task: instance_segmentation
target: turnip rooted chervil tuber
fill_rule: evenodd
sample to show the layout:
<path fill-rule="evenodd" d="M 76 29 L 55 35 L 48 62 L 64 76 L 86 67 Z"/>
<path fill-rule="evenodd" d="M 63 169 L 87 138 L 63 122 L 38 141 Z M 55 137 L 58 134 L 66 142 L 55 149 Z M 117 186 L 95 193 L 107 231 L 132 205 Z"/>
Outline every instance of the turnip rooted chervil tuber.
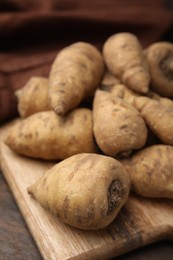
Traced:
<path fill-rule="evenodd" d="M 83 153 L 68 158 L 57 164 L 49 170 L 34 184 L 28 188 L 28 192 L 46 209 L 55 216 L 59 217 L 63 222 L 72 226 L 82 229 L 92 230 L 104 228 L 114 220 L 120 210 L 127 200 L 130 188 L 130 183 L 128 174 L 120 162 L 112 158 L 103 155 Z"/>
<path fill-rule="evenodd" d="M 104 63 L 103 58 L 99 50 L 92 45 L 88 43 L 82 42 L 77 42 L 61 50 L 58 54 L 53 63 L 50 71 L 49 80 L 49 85 L 48 98 L 50 106 L 55 110 L 58 115 L 63 115 L 70 110 L 78 106 L 84 98 L 94 94 L 95 89 L 97 88 L 102 79 L 104 71 Z"/>
<path fill-rule="evenodd" d="M 137 37 L 131 33 L 125 32 L 121 32 L 123 33 L 118 33 L 111 36 L 105 41 L 103 48 L 103 54 L 105 62 L 109 70 L 116 76 L 121 80 L 121 82 L 131 89 L 136 91 L 140 93 L 147 93 L 149 89 L 150 77 L 146 60 L 140 43 Z"/>
<path fill-rule="evenodd" d="M 131 105 L 121 98 L 117 98 L 114 94 L 98 89 L 95 94 L 93 106 L 93 128 L 96 141 L 99 147 L 106 155 L 114 157 L 121 156 L 126 156 L 130 154 L 134 150 L 141 149 L 145 144 L 147 137 L 147 128 L 145 122 L 138 111 Z"/>
<path fill-rule="evenodd" d="M 150 198 L 168 198 L 173 199 L 173 170 L 172 172 L 173 164 L 173 147 L 169 145 L 158 144 L 143 149 L 135 154 L 131 157 L 125 160 L 121 161 L 124 166 L 129 174 L 131 182 L 131 187 L 133 191 L 142 196 Z"/>
<path fill-rule="evenodd" d="M 93 134 L 92 112 L 90 109 L 84 108 L 76 108 L 64 117 L 58 116 L 54 111 L 50 111 L 40 112 L 32 115 L 28 117 L 21 121 L 13 127 L 6 138 L 6 142 L 11 149 L 20 154 L 31 157 L 35 158 L 48 159 L 63 159 L 78 153 L 87 152 L 96 152 L 96 147 Z"/>
<path fill-rule="evenodd" d="M 18 110 L 20 117 L 24 118 L 38 112 L 51 110 L 51 109 L 48 103 L 48 79 L 44 77 L 31 77 L 28 81 L 25 86 L 15 92 L 16 97 L 17 95 L 18 103 Z"/>
<path fill-rule="evenodd" d="M 158 93 L 163 96 L 168 97 L 173 97 L 173 44 L 169 42 L 158 42 L 151 44 L 145 51 L 145 53 L 149 67 L 151 76 L 151 88 Z"/>

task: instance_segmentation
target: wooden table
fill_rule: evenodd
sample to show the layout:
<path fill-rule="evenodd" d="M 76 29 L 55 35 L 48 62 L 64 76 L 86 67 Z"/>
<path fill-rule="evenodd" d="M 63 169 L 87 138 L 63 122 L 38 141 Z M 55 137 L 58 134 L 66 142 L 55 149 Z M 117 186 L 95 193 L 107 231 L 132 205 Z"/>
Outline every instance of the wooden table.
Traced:
<path fill-rule="evenodd" d="M 0 173 L 0 260 L 24 260 L 41 260 L 42 258 L 36 246 L 20 212 L 14 200 L 10 190 L 1 172 Z M 155 244 L 137 250 L 116 258 L 116 259 L 121 260 L 133 259 L 138 260 L 146 260 L 155 259 L 159 260 L 163 259 L 168 260 L 173 260 L 173 241 L 162 241 Z"/>

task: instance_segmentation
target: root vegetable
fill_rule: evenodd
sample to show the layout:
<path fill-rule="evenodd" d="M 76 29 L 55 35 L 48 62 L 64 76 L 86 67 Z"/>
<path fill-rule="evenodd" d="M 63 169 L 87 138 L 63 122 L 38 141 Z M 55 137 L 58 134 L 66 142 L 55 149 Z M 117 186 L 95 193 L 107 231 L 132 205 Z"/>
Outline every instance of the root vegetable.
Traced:
<path fill-rule="evenodd" d="M 170 105 L 165 105 L 160 102 L 156 100 L 152 100 L 151 98 L 145 97 L 136 97 L 135 100 L 134 104 L 135 106 L 140 112 L 145 121 L 148 126 L 161 141 L 165 144 L 173 145 L 173 119 L 172 121 L 173 115 L 173 107 L 169 106 Z"/>
<path fill-rule="evenodd" d="M 124 166 L 129 174 L 131 182 L 131 187 L 133 191 L 142 196 L 152 198 L 152 197 L 157 198 L 169 198 L 173 199 L 173 170 L 172 172 L 173 164 L 173 147 L 168 145 L 159 144 L 157 145 L 151 146 L 143 149 L 135 154 L 130 158 L 123 161 L 121 161 Z"/>
<path fill-rule="evenodd" d="M 124 84 L 131 89 L 141 93 L 147 93 L 149 89 L 150 75 L 148 71 L 148 67 L 145 59 L 141 45 L 136 36 L 130 33 L 124 33 L 119 33 L 115 34 L 108 38 L 104 44 L 103 49 L 103 55 L 107 66 L 111 73 L 118 77 L 121 81 Z"/>
<path fill-rule="evenodd" d="M 43 77 L 32 77 L 26 84 L 24 87 L 16 91 L 15 93 L 17 97 L 18 101 L 18 109 L 19 115 L 23 118 L 27 117 L 33 114 L 38 112 L 50 110 L 50 106 L 48 104 L 48 79 Z"/>
<path fill-rule="evenodd" d="M 91 230 L 104 228 L 114 220 L 120 210 L 127 200 L 128 198 L 130 187 L 129 177 L 123 166 L 116 160 L 110 157 L 96 154 L 89 154 L 85 153 L 72 156 L 55 165 L 54 167 L 49 170 L 34 184 L 28 188 L 28 192 L 46 209 L 55 216 L 65 223 L 78 228 L 83 229 Z"/>
<path fill-rule="evenodd" d="M 73 108 L 77 107 L 84 98 L 92 95 L 100 83 L 102 79 L 104 71 L 104 63 L 103 58 L 100 52 L 92 45 L 88 43 L 82 42 L 77 42 L 65 48 L 59 52 L 52 65 L 49 77 L 49 89 L 48 93 L 49 101 L 50 106 L 55 110 L 58 115 L 63 115 Z"/>
<path fill-rule="evenodd" d="M 74 110 L 69 113 L 63 118 L 57 115 L 54 111 L 50 111 L 37 113 L 21 121 L 15 126 L 11 130 L 6 140 L 6 142 L 11 149 L 20 154 L 31 157 L 35 158 L 48 159 L 63 159 L 75 154 L 85 152 L 95 152 L 97 151 L 93 135 L 92 111 L 88 109 L 83 108 L 79 108 Z"/>
<path fill-rule="evenodd" d="M 151 77 L 151 85 L 153 90 L 163 96 L 168 97 L 173 97 L 173 45 L 172 43 L 164 42 L 158 42 L 151 44 L 145 51 L 145 52 L 150 71 Z"/>
<path fill-rule="evenodd" d="M 101 90 L 97 90 L 95 95 L 93 107 L 94 136 L 99 147 L 105 154 L 113 157 L 129 155 L 132 151 L 138 149 L 142 148 L 145 144 L 147 136 L 147 129 L 144 121 L 137 110 L 125 101 L 122 99 L 116 97 L 110 93 Z"/>

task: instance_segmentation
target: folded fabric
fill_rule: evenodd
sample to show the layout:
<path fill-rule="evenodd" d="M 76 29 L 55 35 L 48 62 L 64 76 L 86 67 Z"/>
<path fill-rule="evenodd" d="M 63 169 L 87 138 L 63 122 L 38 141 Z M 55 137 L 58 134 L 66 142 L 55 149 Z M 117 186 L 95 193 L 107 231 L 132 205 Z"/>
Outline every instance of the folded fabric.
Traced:
<path fill-rule="evenodd" d="M 14 93 L 18 89 L 22 87 L 31 76 L 48 76 L 52 62 L 59 50 L 67 45 L 77 41 L 86 41 L 92 43 L 101 50 L 104 42 L 109 36 L 117 32 L 128 31 L 136 34 L 144 47 L 155 41 L 161 40 L 170 29 L 173 21 L 173 15 L 168 5 L 170 1 L 156 0 L 144 0 L 146 1 L 136 0 L 131 1 L 125 0 L 97 0 L 91 1 L 87 0 L 83 1 L 75 0 L 28 0 L 24 1 L 16 0 L 1 0 L 0 3 L 0 96 L 0 124 L 10 119 L 17 115 L 17 101 Z"/>

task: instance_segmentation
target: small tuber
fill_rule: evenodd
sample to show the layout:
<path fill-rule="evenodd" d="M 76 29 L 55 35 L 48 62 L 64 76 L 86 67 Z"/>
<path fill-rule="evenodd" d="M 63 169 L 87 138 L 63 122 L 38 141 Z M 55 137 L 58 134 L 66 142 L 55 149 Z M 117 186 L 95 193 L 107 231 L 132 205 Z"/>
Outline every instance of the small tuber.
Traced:
<path fill-rule="evenodd" d="M 105 62 L 107 66 L 111 73 L 118 77 L 121 81 L 124 84 L 131 89 L 137 92 L 143 93 L 147 93 L 149 89 L 150 77 L 146 60 L 140 43 L 136 36 L 131 33 L 124 32 L 118 33 L 113 35 L 108 38 L 104 44 L 103 49 L 103 54 Z"/>
<path fill-rule="evenodd" d="M 172 121 L 173 115 L 173 108 L 170 104 L 166 103 L 166 104 L 159 100 L 154 100 L 150 98 L 142 96 L 140 97 L 136 97 L 134 103 L 135 107 L 139 110 L 146 123 L 148 126 L 159 139 L 165 144 L 173 145 L 173 119 Z"/>
<path fill-rule="evenodd" d="M 173 97 L 173 44 L 168 42 L 158 42 L 151 44 L 145 51 L 145 53 L 149 67 L 151 76 L 151 88 L 156 92 L 162 96 L 169 97 Z"/>
<path fill-rule="evenodd" d="M 131 182 L 131 187 L 133 191 L 142 196 L 152 198 L 169 198 L 173 199 L 173 170 L 172 172 L 173 166 L 173 147 L 168 145 L 161 144 L 157 144 L 143 149 L 135 153 L 131 158 L 120 161 L 124 166 L 129 174 Z"/>
<path fill-rule="evenodd" d="M 18 103 L 18 109 L 19 115 L 23 118 L 27 117 L 33 114 L 38 112 L 51 110 L 49 105 L 48 102 L 48 79 L 43 77 L 31 77 L 24 87 L 23 87 L 15 92 L 16 97 L 17 95 Z"/>

